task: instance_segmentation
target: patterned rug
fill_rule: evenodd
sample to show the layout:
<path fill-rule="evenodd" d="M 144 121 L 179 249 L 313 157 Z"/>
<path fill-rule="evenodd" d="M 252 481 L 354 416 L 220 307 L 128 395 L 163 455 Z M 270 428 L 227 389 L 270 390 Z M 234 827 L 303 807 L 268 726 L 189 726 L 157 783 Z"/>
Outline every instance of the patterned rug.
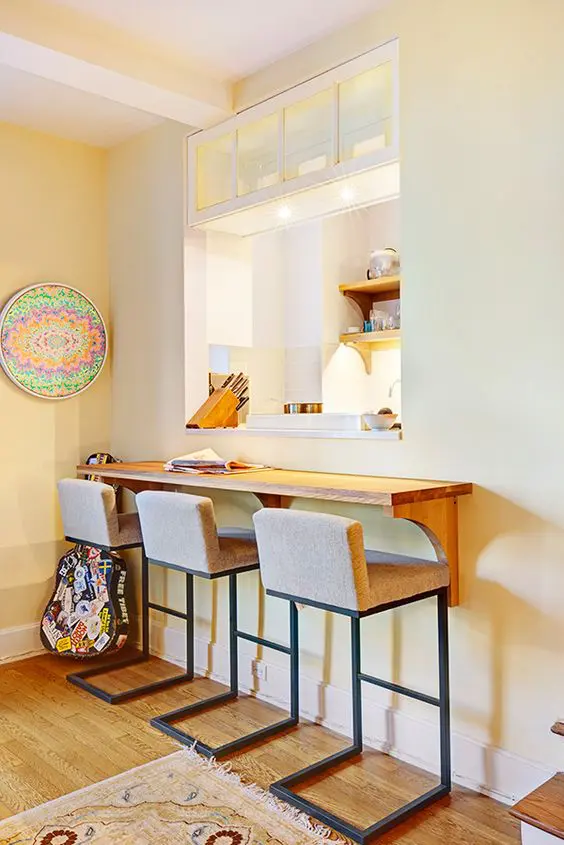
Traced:
<path fill-rule="evenodd" d="M 0 845 L 111 845 L 187 845 L 313 845 L 331 834 L 326 828 L 314 826 L 307 817 L 255 786 L 245 785 L 225 767 L 203 759 L 191 750 L 182 750 L 172 755 L 50 802 L 0 823 Z"/>

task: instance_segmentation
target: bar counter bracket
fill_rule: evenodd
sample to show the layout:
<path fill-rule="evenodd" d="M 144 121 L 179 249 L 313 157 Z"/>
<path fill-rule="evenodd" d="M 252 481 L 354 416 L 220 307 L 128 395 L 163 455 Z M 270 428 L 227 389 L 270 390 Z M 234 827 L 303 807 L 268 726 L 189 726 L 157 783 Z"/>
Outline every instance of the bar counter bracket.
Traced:
<path fill-rule="evenodd" d="M 448 601 L 450 607 L 458 606 L 460 601 L 459 590 L 459 555 L 458 532 L 458 503 L 456 497 L 452 497 L 384 507 L 384 514 L 397 519 L 403 519 L 417 525 L 427 536 L 434 548 L 438 561 L 449 566 L 450 574 L 450 583 Z"/>

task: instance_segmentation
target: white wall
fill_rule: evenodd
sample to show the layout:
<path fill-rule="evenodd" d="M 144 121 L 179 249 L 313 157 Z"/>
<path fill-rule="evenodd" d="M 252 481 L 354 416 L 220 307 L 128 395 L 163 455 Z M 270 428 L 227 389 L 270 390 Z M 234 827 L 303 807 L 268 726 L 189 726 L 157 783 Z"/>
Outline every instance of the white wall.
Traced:
<path fill-rule="evenodd" d="M 486 744 L 559 767 L 563 749 L 547 730 L 564 701 L 564 617 L 559 599 L 564 587 L 564 483 L 558 469 L 564 457 L 561 316 L 563 304 L 564 241 L 560 227 L 564 214 L 562 138 L 564 130 L 564 59 L 559 38 L 564 26 L 564 7 L 559 0 L 422 0 L 396 0 L 387 9 L 259 73 L 238 86 L 237 109 L 397 35 L 400 39 L 403 299 L 403 418 L 406 438 L 400 444 L 349 444 L 339 449 L 293 442 L 283 447 L 284 465 L 471 480 L 477 485 L 474 497 L 461 502 L 462 606 L 451 614 L 453 633 L 453 729 Z M 402 677 L 407 681 L 421 681 L 432 659 L 414 644 L 432 626 L 432 617 L 412 612 L 402 628 Z M 250 457 L 274 458 L 277 446 L 253 443 L 243 450 Z M 540 245 L 538 257 L 531 261 L 531 243 Z"/>
<path fill-rule="evenodd" d="M 453 729 L 467 751 L 454 762 L 457 773 L 512 795 L 519 757 L 560 769 L 563 747 L 548 731 L 564 700 L 564 620 L 561 597 L 564 592 L 564 480 L 559 469 L 564 457 L 564 395 L 561 372 L 564 349 L 561 316 L 564 308 L 563 165 L 564 107 L 564 55 L 561 48 L 564 8 L 560 0 L 395 0 L 388 9 L 266 70 L 238 87 L 238 108 L 398 35 L 400 40 L 402 159 L 402 250 L 404 269 L 403 324 L 403 443 L 346 443 L 225 437 L 213 443 L 221 452 L 296 468 L 469 480 L 476 484 L 475 494 L 460 501 L 462 605 L 451 612 Z M 163 335 L 152 325 L 163 301 L 180 306 L 183 278 L 178 263 L 167 264 L 178 243 L 173 208 L 181 207 L 176 179 L 181 168 L 146 142 L 145 167 L 155 166 L 154 190 L 157 200 L 170 190 L 166 226 L 156 213 L 141 210 L 144 226 L 128 236 L 128 254 L 136 266 L 151 248 L 158 256 L 151 280 L 141 271 L 143 295 L 133 306 L 121 291 L 113 297 L 122 346 L 144 337 L 143 356 L 160 362 L 147 368 L 144 389 L 132 383 L 141 373 L 135 356 L 126 349 L 113 396 L 123 391 L 113 432 L 124 457 L 156 457 L 213 442 L 209 436 L 183 437 L 182 377 L 170 377 L 170 365 L 182 347 L 182 321 L 176 313 Z M 411 607 L 391 618 L 365 622 L 366 668 L 428 690 L 433 687 L 435 616 L 431 607 Z M 326 680 L 325 703 L 348 683 L 346 632 L 339 619 L 330 625 L 310 610 L 300 615 L 306 674 Z M 372 509 L 344 508 L 364 520 L 369 543 L 416 549 L 415 534 L 378 518 Z M 402 705 L 412 744 L 423 734 L 419 704 Z M 257 503 L 250 497 L 231 497 L 229 517 L 244 523 Z M 241 616 L 251 626 L 258 603 L 250 587 Z M 219 605 L 217 629 L 204 620 L 199 630 L 222 640 L 224 619 Z M 276 630 L 278 611 L 267 604 L 265 632 Z M 219 500 L 219 513 L 225 518 L 225 499 Z"/>
<path fill-rule="evenodd" d="M 75 465 L 94 451 L 109 448 L 110 407 L 110 362 L 97 381 L 81 396 L 58 402 L 39 399 L 20 391 L 0 370 L 0 657 L 20 654 L 38 646 L 38 624 L 53 587 L 57 562 L 66 547 L 62 539 L 55 484 L 59 477 L 74 474 Z M 109 291 L 107 265 L 106 192 L 106 155 L 104 151 L 0 122 L 0 306 L 22 287 L 48 280 L 57 281 L 77 288 L 93 299 L 107 320 L 109 309 Z"/>
<path fill-rule="evenodd" d="M 111 149 L 108 156 L 109 228 L 109 246 L 111 301 L 114 329 L 114 355 L 115 363 L 112 399 L 112 447 L 116 456 L 158 456 L 167 453 L 174 444 L 180 444 L 185 423 L 184 412 L 183 181 L 183 140 L 189 128 L 172 122 L 167 122 Z"/>

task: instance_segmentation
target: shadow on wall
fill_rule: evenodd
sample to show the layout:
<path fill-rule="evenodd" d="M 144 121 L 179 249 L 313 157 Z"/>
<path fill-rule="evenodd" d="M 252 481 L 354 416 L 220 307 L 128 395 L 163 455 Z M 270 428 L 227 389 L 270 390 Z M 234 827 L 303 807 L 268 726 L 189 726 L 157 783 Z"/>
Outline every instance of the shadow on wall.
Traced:
<path fill-rule="evenodd" d="M 489 662 L 489 679 L 469 678 L 462 686 L 455 687 L 454 708 L 457 721 L 472 724 L 487 732 L 489 746 L 508 747 L 508 728 L 515 734 L 529 735 L 533 729 L 530 718 L 544 719 L 547 737 L 551 723 L 564 707 L 564 680 L 555 668 L 561 665 L 564 640 L 564 614 L 561 609 L 564 592 L 564 527 L 548 521 L 505 498 L 477 486 L 473 496 L 461 503 L 461 606 L 454 611 L 455 635 L 453 639 L 452 659 L 471 662 L 477 655 L 466 652 L 465 643 L 472 643 L 474 649 L 484 648 Z M 486 702 L 477 712 L 461 702 L 473 700 L 469 688 L 476 685 L 485 691 Z M 543 759 L 540 751 L 533 757 Z"/>

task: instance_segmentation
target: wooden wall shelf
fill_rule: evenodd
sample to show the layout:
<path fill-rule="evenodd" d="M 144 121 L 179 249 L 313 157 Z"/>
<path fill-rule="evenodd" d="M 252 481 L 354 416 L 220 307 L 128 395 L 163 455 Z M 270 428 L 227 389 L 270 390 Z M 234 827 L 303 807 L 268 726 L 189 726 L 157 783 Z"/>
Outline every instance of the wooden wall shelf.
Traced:
<path fill-rule="evenodd" d="M 357 350 L 364 362 L 367 374 L 370 374 L 372 370 L 372 352 L 373 348 L 386 348 L 381 345 L 386 344 L 393 348 L 401 341 L 401 330 L 388 330 L 386 331 L 355 333 L 348 333 L 340 335 L 340 342 L 349 345 Z"/>
<path fill-rule="evenodd" d="M 368 320 L 373 302 L 395 300 L 401 297 L 401 276 L 392 276 L 358 282 L 343 284 L 338 287 L 342 294 L 356 303 L 359 307 L 362 313 L 364 320 Z"/>
<path fill-rule="evenodd" d="M 347 333 L 340 335 L 340 342 L 345 343 L 360 343 L 369 344 L 382 343 L 388 341 L 399 341 L 401 338 L 401 330 L 388 330 L 373 332 Z"/>

